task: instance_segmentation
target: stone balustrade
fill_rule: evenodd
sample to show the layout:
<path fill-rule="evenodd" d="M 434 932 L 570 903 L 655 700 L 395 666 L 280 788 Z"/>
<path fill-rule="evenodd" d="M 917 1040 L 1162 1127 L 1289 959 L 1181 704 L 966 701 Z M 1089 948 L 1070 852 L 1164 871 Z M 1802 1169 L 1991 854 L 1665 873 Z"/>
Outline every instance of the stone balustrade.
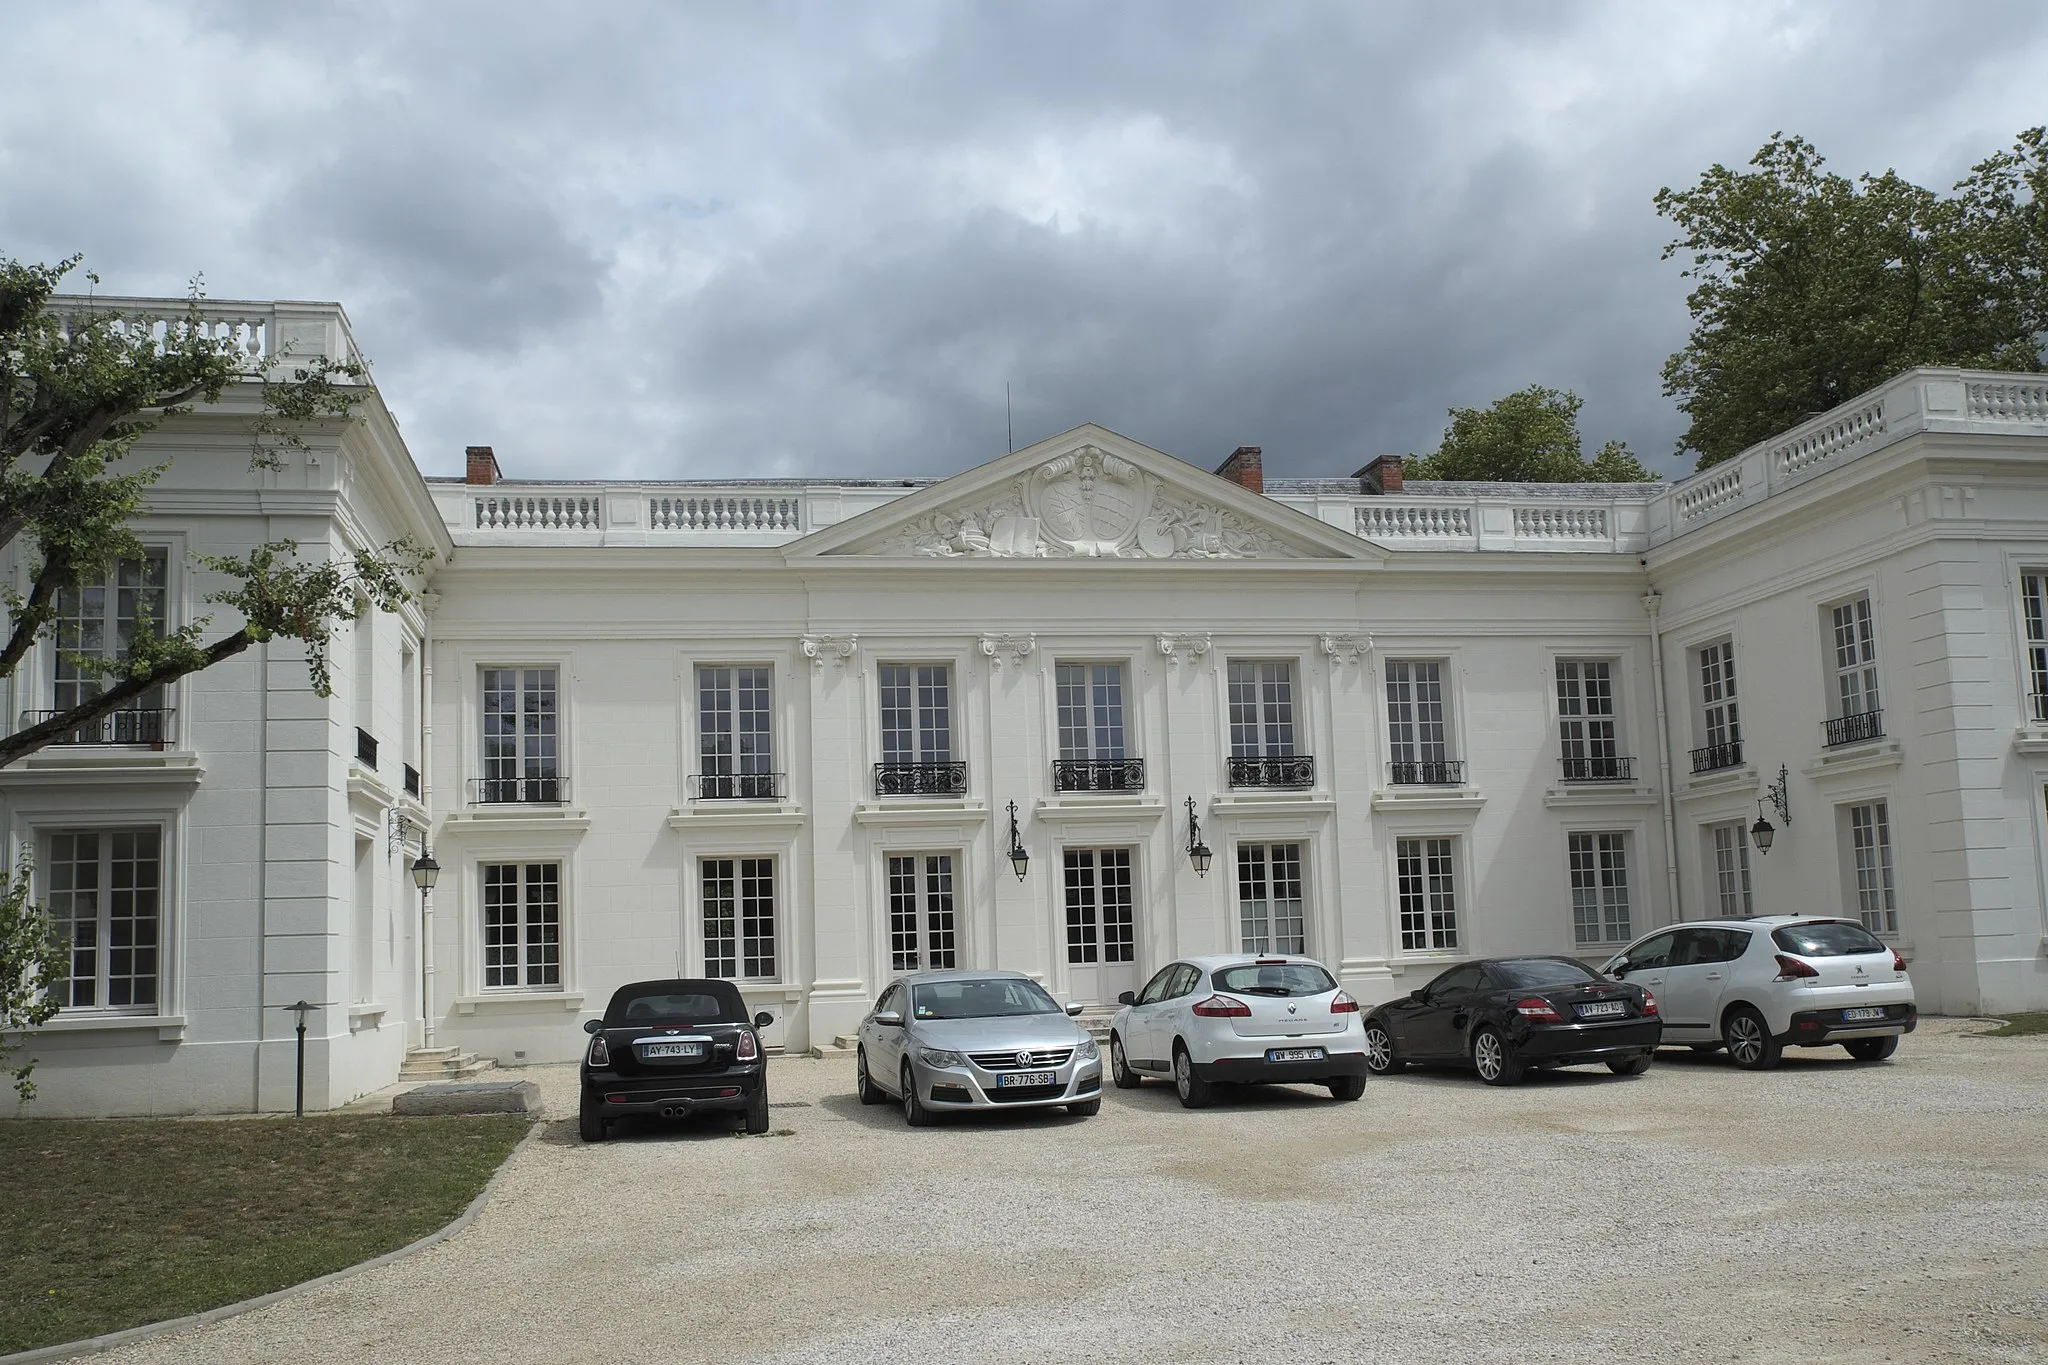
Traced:
<path fill-rule="evenodd" d="M 656 530 L 703 531 L 781 532 L 800 533 L 802 529 L 802 499 L 792 496 L 758 496 L 737 493 L 649 497 L 649 527 Z"/>
<path fill-rule="evenodd" d="M 193 326 L 205 337 L 224 343 L 243 358 L 244 372 L 258 374 L 277 363 L 325 358 L 362 363 L 345 314 L 339 304 L 200 300 L 195 305 L 183 300 L 137 297 L 56 295 L 49 306 L 66 337 L 89 317 L 115 316 L 117 333 L 150 336 L 159 344 Z"/>

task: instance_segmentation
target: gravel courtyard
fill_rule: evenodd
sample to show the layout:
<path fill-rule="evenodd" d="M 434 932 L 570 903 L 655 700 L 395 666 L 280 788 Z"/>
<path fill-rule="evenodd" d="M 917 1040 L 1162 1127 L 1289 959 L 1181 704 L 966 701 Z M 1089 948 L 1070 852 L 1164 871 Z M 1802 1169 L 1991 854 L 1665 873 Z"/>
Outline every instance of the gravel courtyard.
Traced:
<path fill-rule="evenodd" d="M 1879 1067 L 1794 1050 L 1778 1073 L 1740 1074 L 1723 1060 L 1670 1051 L 1641 1079 L 1589 1070 L 1542 1076 L 1511 1092 L 1448 1073 L 1376 1079 L 1356 1105 L 1308 1089 L 1253 1092 L 1206 1112 L 1183 1112 L 1164 1085 L 1111 1092 L 1098 1118 L 1008 1115 L 911 1132 L 895 1109 L 858 1106 L 848 1060 L 778 1059 L 770 1072 L 778 1136 L 738 1138 L 707 1123 L 636 1131 L 594 1148 L 574 1139 L 574 1068 L 533 1068 L 553 1121 L 515 1156 L 496 1197 L 474 1226 L 430 1251 L 256 1313 L 111 1353 L 109 1362 L 265 1362 L 822 1361 L 1513 1361 L 2040 1361 L 2048 1358 L 2048 1038 L 1980 1039 L 1969 1022 L 1934 1020 Z"/>

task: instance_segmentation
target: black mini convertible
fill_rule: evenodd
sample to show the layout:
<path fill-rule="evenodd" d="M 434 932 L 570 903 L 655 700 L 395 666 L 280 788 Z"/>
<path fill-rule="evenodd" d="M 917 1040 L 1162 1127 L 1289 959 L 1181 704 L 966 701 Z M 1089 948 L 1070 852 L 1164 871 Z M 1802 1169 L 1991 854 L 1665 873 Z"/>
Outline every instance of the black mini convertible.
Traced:
<path fill-rule="evenodd" d="M 671 979 L 631 983 L 616 990 L 602 1018 L 587 1020 L 583 1028 L 592 1036 L 580 1068 L 579 1136 L 586 1142 L 604 1141 L 614 1120 L 639 1114 L 671 1118 L 708 1110 L 743 1113 L 747 1133 L 766 1133 L 769 1121 L 764 1052 L 757 1030 L 771 1025 L 774 1016 L 764 1011 L 748 1019 L 745 1001 L 732 983 L 723 980 Z"/>

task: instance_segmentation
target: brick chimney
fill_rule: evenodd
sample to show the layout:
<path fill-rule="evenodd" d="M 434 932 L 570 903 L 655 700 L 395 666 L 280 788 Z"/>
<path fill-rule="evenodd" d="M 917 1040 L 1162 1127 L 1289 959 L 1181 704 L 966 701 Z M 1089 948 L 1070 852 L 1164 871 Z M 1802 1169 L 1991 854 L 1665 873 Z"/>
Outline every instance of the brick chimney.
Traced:
<path fill-rule="evenodd" d="M 1214 472 L 1221 477 L 1236 483 L 1253 492 L 1263 494 L 1262 448 L 1253 446 L 1240 446 Z"/>
<path fill-rule="evenodd" d="M 1403 455 L 1382 455 L 1356 472 L 1354 476 L 1360 480 L 1360 492 L 1368 494 L 1391 494 L 1401 492 L 1403 487 Z"/>
<path fill-rule="evenodd" d="M 468 446 L 466 450 L 467 463 L 466 482 L 472 485 L 493 485 L 502 478 L 492 447 L 488 446 Z"/>

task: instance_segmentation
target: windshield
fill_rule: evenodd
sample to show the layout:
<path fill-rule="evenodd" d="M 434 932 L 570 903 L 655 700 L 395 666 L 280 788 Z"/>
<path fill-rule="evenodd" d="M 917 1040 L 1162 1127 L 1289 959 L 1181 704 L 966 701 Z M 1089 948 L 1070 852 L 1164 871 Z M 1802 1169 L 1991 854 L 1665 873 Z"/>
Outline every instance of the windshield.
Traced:
<path fill-rule="evenodd" d="M 1823 957 L 1882 953 L 1887 951 L 1884 944 L 1862 927 L 1842 921 L 1826 921 L 1785 926 L 1773 931 L 1773 940 L 1780 949 L 1804 957 Z"/>
<path fill-rule="evenodd" d="M 1507 985 L 1518 989 L 1578 985 L 1602 980 L 1597 973 L 1577 962 L 1563 959 L 1527 959 L 1494 963 L 1488 969 Z"/>
<path fill-rule="evenodd" d="M 916 985 L 912 987 L 912 1016 L 920 1021 L 1018 1016 L 1063 1013 L 1061 1007 L 1037 984 L 1028 980 L 1011 978 L 968 979 Z"/>
<path fill-rule="evenodd" d="M 1281 997 L 1320 995 L 1337 989 L 1334 980 L 1322 967 L 1311 964 L 1247 964 L 1220 969 L 1212 974 L 1214 989 L 1236 993 Z"/>

